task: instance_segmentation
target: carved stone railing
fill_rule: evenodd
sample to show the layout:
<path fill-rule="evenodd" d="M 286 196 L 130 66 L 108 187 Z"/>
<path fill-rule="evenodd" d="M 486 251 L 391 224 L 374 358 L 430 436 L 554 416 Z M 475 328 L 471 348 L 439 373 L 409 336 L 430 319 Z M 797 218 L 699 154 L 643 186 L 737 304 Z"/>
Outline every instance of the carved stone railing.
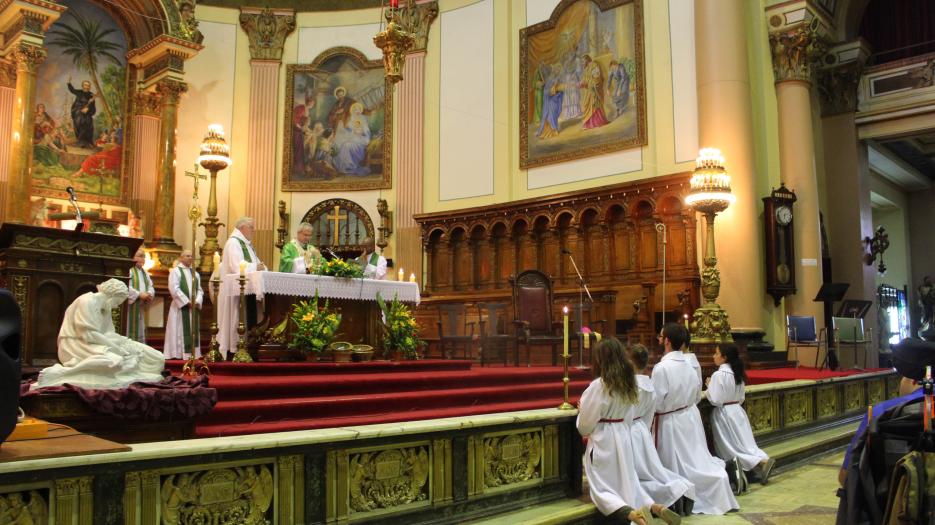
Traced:
<path fill-rule="evenodd" d="M 902 112 L 921 111 L 928 107 L 931 112 L 931 101 L 935 93 L 935 52 L 877 65 L 864 69 L 860 84 L 860 98 L 858 108 L 858 120 L 867 120 L 879 115 L 897 111 Z"/>

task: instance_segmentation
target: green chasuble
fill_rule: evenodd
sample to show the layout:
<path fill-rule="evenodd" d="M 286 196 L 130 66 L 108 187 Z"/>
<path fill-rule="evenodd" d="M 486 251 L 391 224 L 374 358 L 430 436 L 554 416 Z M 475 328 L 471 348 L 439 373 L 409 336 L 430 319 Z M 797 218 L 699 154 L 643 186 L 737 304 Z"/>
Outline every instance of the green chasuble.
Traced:
<path fill-rule="evenodd" d="M 196 346 L 200 335 L 200 310 L 193 307 L 199 291 L 200 291 L 200 277 L 190 268 L 186 268 L 180 265 L 176 268 L 180 273 L 180 277 L 179 281 L 181 292 L 191 301 L 185 306 L 180 309 L 182 319 L 184 347 L 185 352 L 191 354 L 193 350 L 193 336 Z M 189 279 L 193 284 L 191 291 L 188 285 L 188 281 L 185 277 L 185 273 L 189 273 Z"/>
<path fill-rule="evenodd" d="M 285 273 L 292 273 L 295 259 L 304 257 L 304 250 L 301 249 L 296 240 L 292 240 L 282 248 L 279 271 Z"/>
<path fill-rule="evenodd" d="M 140 299 L 128 305 L 128 337 L 145 344 L 145 328 L 141 322 L 143 318 Z M 130 284 L 133 289 L 141 293 L 147 292 L 152 285 L 150 278 L 147 274 L 144 269 L 134 266 L 130 271 Z"/>

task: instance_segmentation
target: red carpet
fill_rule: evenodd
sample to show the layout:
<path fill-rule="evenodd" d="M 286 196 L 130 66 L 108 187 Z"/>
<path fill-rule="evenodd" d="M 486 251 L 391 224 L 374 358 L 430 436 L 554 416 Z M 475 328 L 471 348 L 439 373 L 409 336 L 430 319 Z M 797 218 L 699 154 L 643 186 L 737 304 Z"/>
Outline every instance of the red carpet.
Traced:
<path fill-rule="evenodd" d="M 804 380 L 818 380 L 836 377 L 844 377 L 864 373 L 890 370 L 881 368 L 860 370 L 847 370 L 833 371 L 825 369 L 820 371 L 815 368 L 802 367 L 798 368 L 789 367 L 772 369 L 752 370 L 747 370 L 747 384 L 752 385 L 763 384 L 801 379 Z"/>
<path fill-rule="evenodd" d="M 442 360 L 421 361 L 354 363 L 262 363 L 244 364 L 222 363 L 211 365 L 210 386 L 218 389 L 218 403 L 213 411 L 196 422 L 196 433 L 199 438 L 395 422 L 556 407 L 562 400 L 562 367 L 511 367 L 481 368 L 468 361 Z M 591 380 L 591 371 L 571 369 L 570 396 L 574 403 Z M 180 371 L 183 361 L 167 361 L 167 367 L 177 375 Z"/>

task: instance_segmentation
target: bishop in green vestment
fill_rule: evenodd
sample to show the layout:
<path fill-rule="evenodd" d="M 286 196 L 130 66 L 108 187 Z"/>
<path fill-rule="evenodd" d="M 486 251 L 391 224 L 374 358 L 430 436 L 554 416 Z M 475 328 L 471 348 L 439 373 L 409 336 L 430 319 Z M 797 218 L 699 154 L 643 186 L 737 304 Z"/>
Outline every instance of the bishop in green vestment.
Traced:
<path fill-rule="evenodd" d="M 283 247 L 280 260 L 279 271 L 285 273 L 300 273 L 298 274 L 310 273 L 314 265 L 320 258 L 320 253 L 310 242 L 313 229 L 312 225 L 306 222 L 304 222 L 299 225 L 296 237 Z"/>

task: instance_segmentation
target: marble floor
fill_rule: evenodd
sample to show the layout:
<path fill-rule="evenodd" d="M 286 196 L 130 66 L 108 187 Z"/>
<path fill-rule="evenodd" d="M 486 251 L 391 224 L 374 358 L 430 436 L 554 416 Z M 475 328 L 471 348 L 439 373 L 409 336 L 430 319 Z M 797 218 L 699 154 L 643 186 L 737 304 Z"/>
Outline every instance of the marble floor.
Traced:
<path fill-rule="evenodd" d="M 793 525 L 822 525 L 834 523 L 838 500 L 836 495 L 838 470 L 843 460 L 843 450 L 813 458 L 804 464 L 790 468 L 773 475 L 768 485 L 752 484 L 748 492 L 738 498 L 742 510 L 722 516 L 695 515 L 682 520 L 685 525 Z M 578 500 L 563 500 L 513 513 L 479 521 L 472 523 L 487 525 L 557 525 L 565 523 L 580 523 L 584 515 L 594 515 L 589 496 L 585 495 Z"/>

